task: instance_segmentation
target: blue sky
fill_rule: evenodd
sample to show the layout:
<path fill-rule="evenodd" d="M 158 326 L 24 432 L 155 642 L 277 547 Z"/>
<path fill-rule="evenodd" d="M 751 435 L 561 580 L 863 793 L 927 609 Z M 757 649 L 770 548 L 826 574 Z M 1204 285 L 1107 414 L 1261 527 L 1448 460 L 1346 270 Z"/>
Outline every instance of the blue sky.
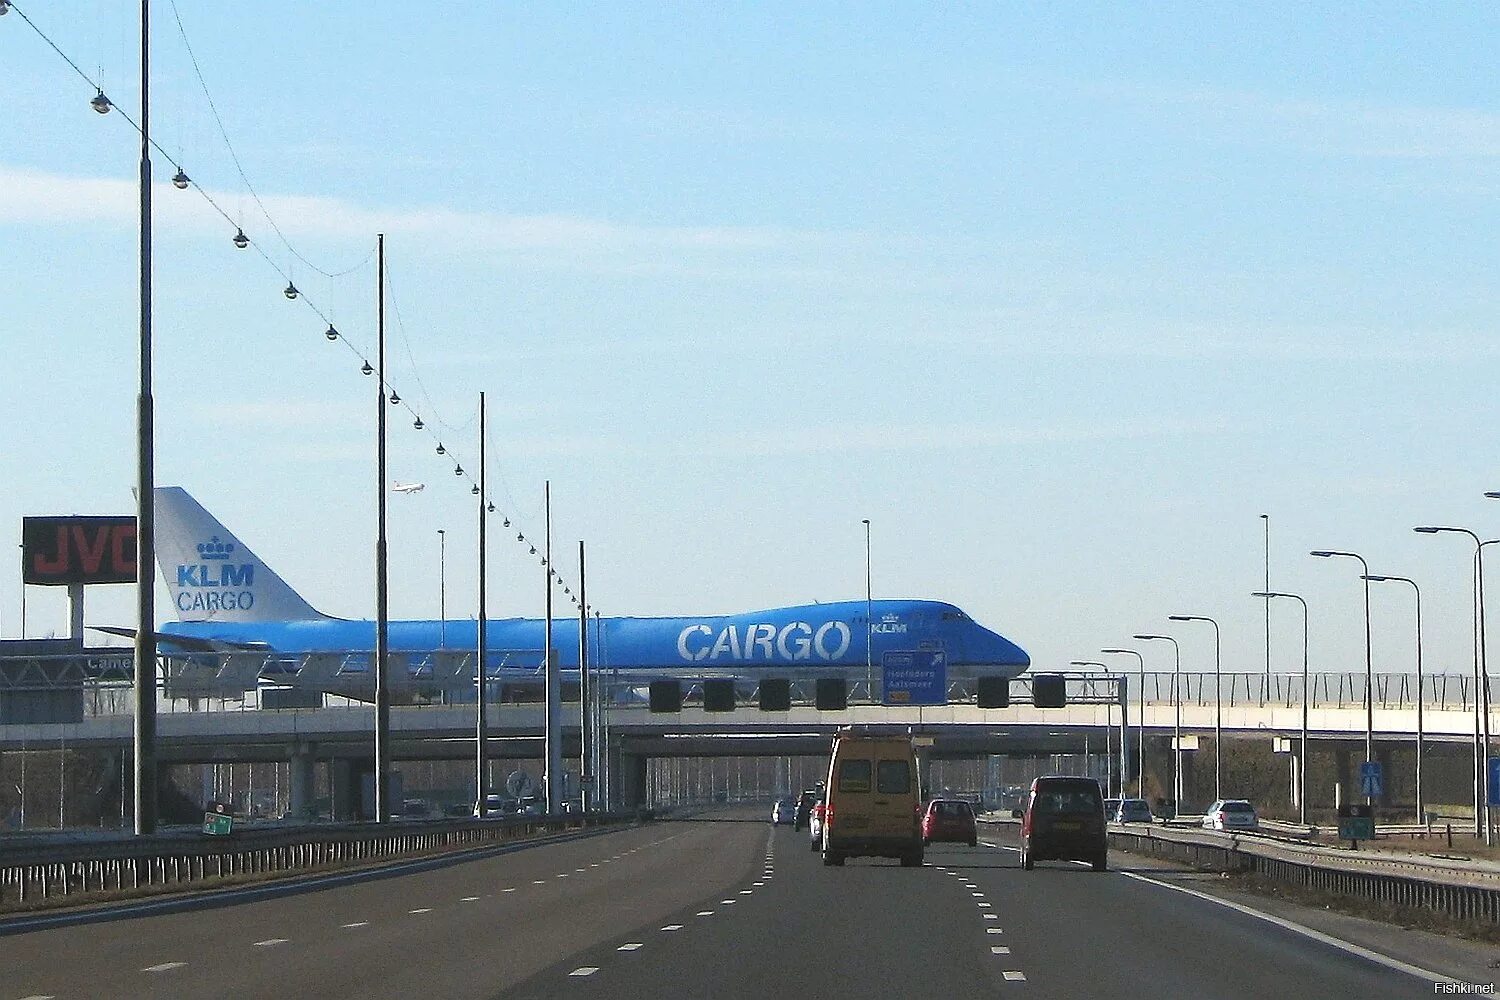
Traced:
<path fill-rule="evenodd" d="M 183 50 L 170 3 L 155 4 L 153 118 L 156 138 L 358 347 L 373 352 L 373 233 L 386 232 L 393 301 L 390 380 L 473 470 L 477 392 L 489 393 L 492 494 L 529 535 L 540 536 L 541 481 L 551 478 L 558 546 L 590 540 L 590 597 L 607 614 L 722 612 L 860 595 L 864 516 L 873 519 L 875 594 L 950 599 L 1055 667 L 1189 611 L 1221 618 L 1226 668 L 1261 669 L 1261 512 L 1272 516 L 1272 584 L 1311 601 L 1314 667 L 1363 667 L 1356 564 L 1309 559 L 1310 547 L 1348 548 L 1423 583 L 1431 668 L 1464 670 L 1470 661 L 1467 554 L 1461 540 L 1414 536 L 1411 525 L 1445 521 L 1500 536 L 1495 391 L 1500 113 L 1492 82 L 1500 16 L 1484 5 L 1359 7 L 1048 6 L 611 6 L 178 4 L 184 24 L 246 172 L 294 247 L 336 280 L 291 257 L 244 192 Z M 158 482 L 183 484 L 324 611 L 360 617 L 372 613 L 372 384 L 306 303 L 282 298 L 283 279 L 191 191 L 157 194 Z M 23 514 L 129 511 L 133 466 L 136 142 L 125 121 L 88 110 L 89 90 L 16 16 L 0 20 L 6 93 L 0 125 L 0 254 L 5 262 L 0 537 L 17 543 Z M 392 501 L 393 614 L 437 614 L 437 527 L 449 530 L 449 609 L 473 603 L 472 499 L 427 436 L 393 422 L 391 475 L 429 488 Z M 126 109 L 137 106 L 134 5 L 31 2 L 20 6 Z M 539 614 L 541 572 L 498 527 L 491 570 L 491 614 Z M 1411 668 L 1410 596 L 1395 588 L 1375 591 L 1377 669 Z M 1301 665 L 1296 611 L 1276 611 L 1274 667 Z M 30 589 L 29 632 L 65 626 L 61 595 Z M 90 594 L 90 622 L 129 622 L 128 587 Z M 17 634 L 20 586 L 0 573 L 0 634 Z M 1183 627 L 1185 660 L 1208 666 L 1208 636 Z"/>

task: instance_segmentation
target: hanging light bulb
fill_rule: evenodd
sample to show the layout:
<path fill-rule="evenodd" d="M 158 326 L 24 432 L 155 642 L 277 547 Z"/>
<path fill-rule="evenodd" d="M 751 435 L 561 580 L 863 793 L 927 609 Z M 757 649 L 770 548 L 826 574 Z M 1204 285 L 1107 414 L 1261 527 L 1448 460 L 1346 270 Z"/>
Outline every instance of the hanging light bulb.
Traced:
<path fill-rule="evenodd" d="M 331 323 L 325 332 L 325 338 L 331 342 L 336 341 L 339 337 L 339 333 Z"/>
<path fill-rule="evenodd" d="M 510 527 L 510 522 L 507 516 L 503 523 L 503 527 L 506 528 Z"/>
<path fill-rule="evenodd" d="M 490 513 L 494 513 L 496 509 L 494 502 L 489 502 L 487 506 L 487 511 Z M 505 525 L 507 527 L 509 526 L 507 521 Z"/>
<path fill-rule="evenodd" d="M 523 533 L 518 532 L 517 539 L 518 542 L 523 542 L 525 541 Z"/>
<path fill-rule="evenodd" d="M 447 452 L 444 446 L 440 441 L 436 448 L 436 453 L 439 455 L 443 455 Z"/>
<path fill-rule="evenodd" d="M 463 474 L 463 470 L 461 465 L 456 465 L 454 472 L 455 476 L 461 477 Z"/>
<path fill-rule="evenodd" d="M 9 0 L 0 0 L 0 16 L 3 16 L 9 12 L 11 5 Z"/>
<path fill-rule="evenodd" d="M 362 366 L 361 370 L 362 374 L 369 376 L 373 374 L 374 370 L 368 361 L 365 361 Z"/>
<path fill-rule="evenodd" d="M 391 405 L 400 405 L 401 399 L 395 390 L 392 390 L 390 397 L 390 401 Z"/>
<path fill-rule="evenodd" d="M 172 180 L 173 185 L 180 190 L 185 189 L 189 186 L 190 178 L 180 166 Z"/>
<path fill-rule="evenodd" d="M 414 429 L 423 430 L 424 424 L 419 415 L 414 421 Z"/>
<path fill-rule="evenodd" d="M 535 555 L 536 554 L 536 550 L 534 546 L 530 546 L 529 554 Z"/>
<path fill-rule="evenodd" d="M 289 281 L 289 284 L 283 292 L 284 296 L 289 300 L 295 300 L 299 293 L 294 284 Z"/>
<path fill-rule="evenodd" d="M 471 494 L 476 495 L 480 494 L 480 487 L 476 484 L 471 487 Z"/>
<path fill-rule="evenodd" d="M 98 89 L 95 99 L 94 97 L 90 102 L 92 108 L 99 114 L 107 114 L 112 105 L 110 100 L 103 94 L 102 89 Z"/>
<path fill-rule="evenodd" d="M 237 227 L 237 233 L 233 238 L 233 242 L 236 247 L 240 249 L 244 249 L 248 246 L 249 241 L 242 229 Z"/>

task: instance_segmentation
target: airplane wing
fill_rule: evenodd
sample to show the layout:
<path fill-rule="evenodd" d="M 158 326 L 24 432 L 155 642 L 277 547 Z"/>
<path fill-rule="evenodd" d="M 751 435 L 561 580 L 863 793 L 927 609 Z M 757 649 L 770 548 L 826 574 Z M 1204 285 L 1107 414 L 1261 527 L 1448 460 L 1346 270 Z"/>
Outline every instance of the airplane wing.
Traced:
<path fill-rule="evenodd" d="M 237 642 L 218 639 L 211 640 L 157 632 L 155 637 L 157 644 L 168 644 L 192 652 L 212 653 L 217 652 L 241 652 L 264 651 L 270 648 L 265 642 Z M 89 625 L 88 629 L 109 634 L 134 639 L 138 629 L 126 627 Z"/>

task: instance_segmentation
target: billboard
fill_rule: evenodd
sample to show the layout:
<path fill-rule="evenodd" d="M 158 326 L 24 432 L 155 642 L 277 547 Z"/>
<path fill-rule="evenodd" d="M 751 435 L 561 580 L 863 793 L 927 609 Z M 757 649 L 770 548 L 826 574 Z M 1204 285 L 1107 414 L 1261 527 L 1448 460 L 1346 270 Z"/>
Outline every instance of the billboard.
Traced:
<path fill-rule="evenodd" d="M 137 571 L 136 523 L 134 516 L 49 516 L 23 518 L 22 537 L 23 581 L 29 585 L 61 585 L 135 582 Z"/>

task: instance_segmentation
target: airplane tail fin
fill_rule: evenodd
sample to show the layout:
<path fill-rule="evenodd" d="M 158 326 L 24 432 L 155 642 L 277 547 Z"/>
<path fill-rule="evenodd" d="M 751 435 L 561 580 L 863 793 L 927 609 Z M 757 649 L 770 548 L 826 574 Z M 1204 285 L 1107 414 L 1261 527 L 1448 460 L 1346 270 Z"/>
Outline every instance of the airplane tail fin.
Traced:
<path fill-rule="evenodd" d="M 179 620 L 233 622 L 317 619 L 327 617 L 316 610 L 180 486 L 155 488 L 156 554 Z"/>

